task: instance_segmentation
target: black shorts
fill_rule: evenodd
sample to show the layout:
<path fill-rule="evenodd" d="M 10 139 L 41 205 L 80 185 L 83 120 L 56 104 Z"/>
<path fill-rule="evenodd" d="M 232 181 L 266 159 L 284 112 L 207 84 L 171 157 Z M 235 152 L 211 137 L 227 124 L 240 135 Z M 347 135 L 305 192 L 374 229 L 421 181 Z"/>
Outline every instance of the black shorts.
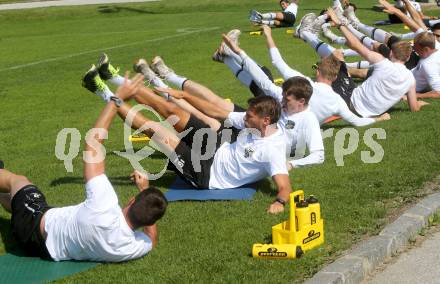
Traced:
<path fill-rule="evenodd" d="M 231 143 L 237 139 L 239 132 L 235 127 L 226 127 L 223 122 L 218 131 L 214 131 L 206 124 L 192 115 L 191 116 L 184 131 L 189 130 L 188 134 L 182 138 L 175 150 L 176 156 L 170 158 L 168 169 L 174 171 L 188 183 L 193 186 L 199 189 L 205 189 L 209 188 L 210 171 L 214 158 L 215 153 L 222 144 L 227 141 Z M 200 158 L 207 153 L 209 158 Z M 202 129 L 203 132 L 197 132 Z"/>
<path fill-rule="evenodd" d="M 25 186 L 16 193 L 12 199 L 11 204 L 12 212 L 11 221 L 12 233 L 16 239 L 25 250 L 26 253 L 31 256 L 38 256 L 50 259 L 50 256 L 45 245 L 45 241 L 40 231 L 40 222 L 45 212 L 52 208 L 48 205 L 42 192 L 40 192 L 36 186 L 32 185 Z"/>
<path fill-rule="evenodd" d="M 351 77 L 349 76 L 347 68 L 345 62 L 341 62 L 340 70 L 336 79 L 332 84 L 332 88 L 335 92 L 341 96 L 341 97 L 346 103 L 349 106 L 351 99 L 352 93 L 356 85 Z"/>
<path fill-rule="evenodd" d="M 420 59 L 419 55 L 413 50 L 411 53 L 409 60 L 403 65 L 407 66 L 405 67 L 410 70 L 417 66 Z"/>
<path fill-rule="evenodd" d="M 290 27 L 294 25 L 295 24 L 296 18 L 294 14 L 289 12 L 282 12 L 283 16 L 282 26 L 290 26 Z"/>

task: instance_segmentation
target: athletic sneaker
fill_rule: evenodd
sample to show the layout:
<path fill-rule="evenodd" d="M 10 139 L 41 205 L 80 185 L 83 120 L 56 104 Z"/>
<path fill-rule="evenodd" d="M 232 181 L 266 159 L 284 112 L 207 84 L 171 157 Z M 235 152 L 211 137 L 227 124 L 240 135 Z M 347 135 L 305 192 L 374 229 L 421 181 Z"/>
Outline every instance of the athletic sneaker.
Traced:
<path fill-rule="evenodd" d="M 296 28 L 295 36 L 296 36 L 299 38 L 301 38 L 301 32 L 306 31 L 313 32 L 313 24 L 317 17 L 316 16 L 314 13 L 309 13 L 305 15 L 304 15 L 299 24 Z"/>
<path fill-rule="evenodd" d="M 322 25 L 326 23 L 327 18 L 326 16 L 328 15 L 317 16 L 313 23 L 311 31 L 313 33 L 317 36 L 319 36 L 319 32 L 321 31 L 322 27 Z"/>
<path fill-rule="evenodd" d="M 95 65 L 91 65 L 93 66 L 87 71 L 82 80 L 82 86 L 87 89 L 93 93 L 95 93 L 98 91 L 104 91 L 106 87 L 105 83 L 104 82 L 99 75 L 99 74 L 98 70 Z"/>
<path fill-rule="evenodd" d="M 157 57 L 154 57 L 150 65 L 150 67 L 159 77 L 163 78 L 167 77 L 167 75 L 174 72 L 173 70 L 166 66 L 163 60 L 160 56 L 155 56 Z"/>
<path fill-rule="evenodd" d="M 4 163 L 1 159 L 0 162 L 0 169 L 4 169 Z"/>
<path fill-rule="evenodd" d="M 223 41 L 220 45 L 220 47 L 216 50 L 212 56 L 212 59 L 217 62 L 221 62 L 222 64 L 224 57 L 224 55 L 231 55 L 232 51 L 228 46 L 227 47 Z M 236 45 L 239 45 L 238 39 L 241 33 L 241 31 L 237 29 L 233 29 L 228 32 L 227 35 Z"/>
<path fill-rule="evenodd" d="M 260 24 L 261 24 L 263 19 L 262 14 L 255 10 L 252 10 L 250 11 L 249 20 L 252 22 L 259 25 Z"/>
<path fill-rule="evenodd" d="M 119 75 L 119 68 L 114 68 L 110 63 L 109 58 L 106 53 L 102 53 L 96 65 L 97 70 L 98 68 L 99 76 L 104 80 L 108 80 L 115 76 Z"/>
<path fill-rule="evenodd" d="M 133 68 L 135 72 L 143 74 L 146 81 L 151 82 L 153 79 L 157 77 L 156 73 L 152 70 L 151 69 L 146 60 L 141 58 L 133 65 Z"/>
<path fill-rule="evenodd" d="M 359 19 L 356 17 L 353 6 L 349 5 L 344 11 L 343 15 L 347 18 L 352 26 L 357 29 L 357 28 L 360 23 Z"/>

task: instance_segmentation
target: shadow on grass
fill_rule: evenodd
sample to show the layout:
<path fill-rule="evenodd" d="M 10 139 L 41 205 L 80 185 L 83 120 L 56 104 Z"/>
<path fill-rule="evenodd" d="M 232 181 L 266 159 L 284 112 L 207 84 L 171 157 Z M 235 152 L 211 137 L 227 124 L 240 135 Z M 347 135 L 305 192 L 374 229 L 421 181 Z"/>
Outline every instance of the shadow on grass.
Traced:
<path fill-rule="evenodd" d="M 142 14 L 156 14 L 155 12 L 146 10 L 144 9 L 128 7 L 120 6 L 101 6 L 97 8 L 98 12 L 106 14 L 114 13 L 118 13 L 122 11 L 126 11 L 131 12 Z"/>
<path fill-rule="evenodd" d="M 5 248 L 5 251 L 10 254 L 18 256 L 26 256 L 24 252 L 19 246 L 12 234 L 11 227 L 10 219 L 7 219 L 0 217 L 0 232 L 1 238 Z"/>
<path fill-rule="evenodd" d="M 62 177 L 55 179 L 51 181 L 50 186 L 52 187 L 64 184 L 84 184 L 85 182 L 83 177 L 75 177 L 65 176 L 67 177 Z M 109 177 L 110 182 L 114 185 L 128 185 L 133 184 L 127 176 L 118 176 L 116 177 Z"/>

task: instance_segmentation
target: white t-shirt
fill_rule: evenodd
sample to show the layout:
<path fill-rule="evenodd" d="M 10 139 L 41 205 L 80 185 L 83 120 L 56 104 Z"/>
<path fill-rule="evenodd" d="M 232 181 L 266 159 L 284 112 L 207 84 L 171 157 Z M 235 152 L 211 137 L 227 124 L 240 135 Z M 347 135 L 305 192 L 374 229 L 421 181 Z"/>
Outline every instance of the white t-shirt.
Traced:
<path fill-rule="evenodd" d="M 440 91 L 440 50 L 438 50 L 432 54 L 428 57 L 420 60 L 415 68 L 412 69 L 412 71 L 416 81 L 416 91 L 421 92 L 434 90 L 435 91 Z"/>
<path fill-rule="evenodd" d="M 351 112 L 344 100 L 335 92 L 330 85 L 318 82 L 312 84 L 313 88 L 313 94 L 310 99 L 309 103 L 311 110 L 316 116 L 320 124 L 324 124 L 325 120 L 334 115 L 340 116 L 343 120 L 355 126 L 365 126 L 373 123 L 376 121 L 372 118 L 366 118 L 360 117 Z"/>
<path fill-rule="evenodd" d="M 374 70 L 371 76 L 360 85 L 353 90 L 351 101 L 356 111 L 363 117 L 371 117 L 380 115 L 385 112 L 398 102 L 410 89 L 415 82 L 414 76 L 412 74 L 402 63 L 394 63 L 387 59 L 380 60 L 380 62 L 373 64 Z"/>
<path fill-rule="evenodd" d="M 209 188 L 215 189 L 230 188 L 234 188 L 260 180 L 268 176 L 272 176 L 280 174 L 288 174 L 285 153 L 278 150 L 286 148 L 286 139 L 282 130 L 278 129 L 275 133 L 267 137 L 263 137 L 249 129 L 244 128 L 244 112 L 231 112 L 228 117 L 229 122 L 234 128 L 243 129 L 238 136 L 237 141 L 231 144 L 227 142 L 220 147 L 215 154 L 213 163 L 210 170 L 210 175 Z"/>
<path fill-rule="evenodd" d="M 289 115 L 283 111 L 278 124 L 280 128 L 284 131 L 287 138 L 286 153 L 290 164 L 294 167 L 311 166 L 309 165 L 320 164 L 324 161 L 324 147 L 319 123 L 315 115 L 307 108 L 306 110 Z M 306 157 L 306 148 L 310 152 Z"/>
<path fill-rule="evenodd" d="M 152 248 L 152 242 L 149 237 L 142 232 L 132 230 L 128 225 L 118 204 L 118 198 L 108 178 L 104 174 L 94 177 L 86 183 L 86 200 L 78 205 L 51 209 L 45 213 L 45 230 L 47 234 L 46 245 L 51 257 L 56 261 L 67 260 L 71 259 L 112 262 L 119 262 L 141 257 L 149 252 Z"/>
<path fill-rule="evenodd" d="M 298 5 L 296 3 L 293 3 L 289 4 L 287 8 L 283 11 L 285 12 L 294 14 L 295 16 L 297 15 Z"/>

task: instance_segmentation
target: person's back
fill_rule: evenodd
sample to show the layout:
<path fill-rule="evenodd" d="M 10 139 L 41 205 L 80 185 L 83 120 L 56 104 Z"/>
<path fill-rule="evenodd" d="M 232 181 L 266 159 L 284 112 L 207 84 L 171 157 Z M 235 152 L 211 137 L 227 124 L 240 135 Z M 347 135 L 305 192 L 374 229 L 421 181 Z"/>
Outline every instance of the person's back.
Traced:
<path fill-rule="evenodd" d="M 152 249 L 152 243 L 148 236 L 139 231 L 134 231 L 128 226 L 121 209 L 118 204 L 118 199 L 112 186 L 105 175 L 100 175 L 90 180 L 86 185 L 86 201 L 74 206 L 54 208 L 47 211 L 45 217 L 45 230 L 47 234 L 46 245 L 49 252 L 52 258 L 57 261 L 70 259 L 100 261 L 118 262 L 138 258 L 144 255 Z"/>
<path fill-rule="evenodd" d="M 440 91 L 440 50 L 437 50 L 428 57 L 420 60 L 419 63 L 412 71 L 416 79 L 416 91 L 421 92 L 433 90 Z"/>
<path fill-rule="evenodd" d="M 394 63 L 387 59 L 383 59 L 377 63 L 373 64 L 374 68 L 373 74 L 365 81 L 361 85 L 354 89 L 351 102 L 356 111 L 363 117 L 370 117 L 377 116 L 385 112 L 400 100 L 409 90 L 415 81 L 414 77 L 411 72 L 401 63 Z"/>

